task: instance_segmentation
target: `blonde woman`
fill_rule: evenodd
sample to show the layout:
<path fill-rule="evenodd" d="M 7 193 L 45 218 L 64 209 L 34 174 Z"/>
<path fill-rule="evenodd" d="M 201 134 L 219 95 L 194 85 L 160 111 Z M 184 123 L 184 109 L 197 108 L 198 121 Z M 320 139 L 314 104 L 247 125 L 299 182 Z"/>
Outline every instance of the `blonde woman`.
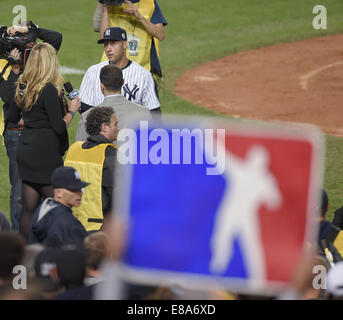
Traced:
<path fill-rule="evenodd" d="M 75 98 L 69 103 L 69 108 L 62 102 L 61 91 L 63 80 L 55 50 L 49 43 L 38 43 L 33 48 L 23 74 L 18 79 L 15 96 L 16 103 L 21 110 L 24 122 L 24 127 L 20 136 L 17 149 L 17 159 L 20 177 L 22 181 L 22 212 L 20 224 L 20 232 L 27 238 L 33 213 L 38 206 L 42 197 L 53 197 L 53 190 L 51 183 L 51 176 L 54 169 L 63 165 L 63 156 L 68 147 L 68 138 L 67 129 L 71 123 L 73 116 L 80 106 L 79 98 Z"/>

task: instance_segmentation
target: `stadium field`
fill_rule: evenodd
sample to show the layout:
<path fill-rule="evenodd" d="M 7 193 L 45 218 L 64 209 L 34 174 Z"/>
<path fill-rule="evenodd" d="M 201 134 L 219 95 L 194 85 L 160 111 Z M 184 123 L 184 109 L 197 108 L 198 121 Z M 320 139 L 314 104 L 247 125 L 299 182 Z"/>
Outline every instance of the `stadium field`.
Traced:
<path fill-rule="evenodd" d="M 314 7 L 319 4 L 317 0 L 258 0 L 219 0 L 215 1 L 195 0 L 158 0 L 159 4 L 169 24 L 166 28 L 166 39 L 161 44 L 161 63 L 165 79 L 160 83 L 161 90 L 160 95 L 163 113 L 201 114 L 215 115 L 213 112 L 178 97 L 173 91 L 177 79 L 188 70 L 203 63 L 229 55 L 274 44 L 289 42 L 343 32 L 343 3 L 339 0 L 324 0 L 319 3 L 327 8 L 327 30 L 315 30 L 311 24 L 316 15 L 312 12 Z M 15 5 L 22 5 L 26 10 L 28 19 L 43 27 L 56 30 L 63 34 L 63 43 L 58 55 L 62 66 L 70 70 L 65 75 L 65 81 L 70 81 L 76 89 L 80 86 L 82 78 L 82 72 L 100 60 L 102 47 L 95 42 L 100 36 L 94 32 L 92 26 L 92 17 L 96 4 L 96 0 L 61 0 L 57 2 L 38 0 L 23 0 L 17 3 L 16 1 L 0 0 L 0 24 L 10 25 L 19 12 L 13 12 Z M 326 144 L 324 186 L 328 193 L 331 206 L 328 219 L 332 219 L 333 211 L 343 205 L 343 183 L 343 138 L 326 135 Z M 1 181 L 0 196 L 0 209 L 9 216 L 9 197 L 8 160 L 3 145 L 0 149 L 0 177 Z M 69 132 L 71 143 L 74 139 L 78 120 L 75 118 Z"/>

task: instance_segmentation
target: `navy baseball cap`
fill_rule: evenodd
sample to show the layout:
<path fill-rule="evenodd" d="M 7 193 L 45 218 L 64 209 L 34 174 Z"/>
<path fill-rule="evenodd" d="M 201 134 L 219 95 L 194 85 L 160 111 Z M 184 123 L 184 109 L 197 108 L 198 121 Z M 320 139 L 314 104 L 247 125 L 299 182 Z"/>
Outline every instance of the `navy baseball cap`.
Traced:
<path fill-rule="evenodd" d="M 90 183 L 83 181 L 81 181 L 80 175 L 78 171 L 71 167 L 63 166 L 62 166 L 55 169 L 52 175 L 51 182 L 51 184 L 54 189 L 58 188 L 62 188 L 72 190 L 80 190 L 85 187 L 89 185 Z"/>
<path fill-rule="evenodd" d="M 49 292 L 58 290 L 59 288 L 58 284 L 53 281 L 50 275 L 52 270 L 57 268 L 56 262 L 59 251 L 59 249 L 55 248 L 44 248 L 36 257 L 34 262 L 34 266 L 36 278 L 41 285 L 43 290 Z"/>
<path fill-rule="evenodd" d="M 109 28 L 108 28 L 104 31 L 103 38 L 97 41 L 100 44 L 104 43 L 106 40 L 115 41 L 127 41 L 127 35 L 125 30 L 119 27 L 111 27 Z"/>

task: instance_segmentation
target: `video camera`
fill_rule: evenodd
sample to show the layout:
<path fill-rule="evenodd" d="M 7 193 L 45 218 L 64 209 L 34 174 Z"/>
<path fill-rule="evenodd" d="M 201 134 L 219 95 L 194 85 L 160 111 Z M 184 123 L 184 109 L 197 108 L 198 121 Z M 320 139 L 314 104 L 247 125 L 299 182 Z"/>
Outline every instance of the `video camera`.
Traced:
<path fill-rule="evenodd" d="M 0 25 L 0 58 L 6 59 L 10 64 L 19 64 L 19 65 L 23 64 L 25 65 L 29 55 L 31 51 L 31 48 L 27 48 L 27 44 L 31 42 L 35 42 L 37 38 L 37 31 L 35 27 L 29 28 L 29 32 L 24 34 L 17 32 L 14 36 L 10 36 L 7 32 L 8 26 Z M 19 51 L 21 55 L 21 59 L 17 59 L 10 55 L 10 53 L 15 47 Z"/>

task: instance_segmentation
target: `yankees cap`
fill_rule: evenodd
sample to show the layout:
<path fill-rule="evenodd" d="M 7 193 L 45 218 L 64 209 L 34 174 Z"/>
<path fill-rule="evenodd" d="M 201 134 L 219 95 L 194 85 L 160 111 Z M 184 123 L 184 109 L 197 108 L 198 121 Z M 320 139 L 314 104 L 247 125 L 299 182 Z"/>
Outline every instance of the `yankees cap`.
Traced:
<path fill-rule="evenodd" d="M 103 38 L 99 40 L 98 41 L 99 44 L 101 44 L 105 42 L 106 40 L 115 41 L 127 41 L 127 35 L 125 30 L 119 27 L 109 27 L 111 28 L 107 28 L 104 32 Z"/>
<path fill-rule="evenodd" d="M 54 189 L 59 188 L 63 188 L 71 190 L 80 190 L 85 187 L 89 185 L 90 183 L 83 181 L 81 181 L 80 175 L 78 171 L 71 167 L 63 166 L 62 166 L 55 169 L 52 175 L 51 182 L 51 184 Z"/>

